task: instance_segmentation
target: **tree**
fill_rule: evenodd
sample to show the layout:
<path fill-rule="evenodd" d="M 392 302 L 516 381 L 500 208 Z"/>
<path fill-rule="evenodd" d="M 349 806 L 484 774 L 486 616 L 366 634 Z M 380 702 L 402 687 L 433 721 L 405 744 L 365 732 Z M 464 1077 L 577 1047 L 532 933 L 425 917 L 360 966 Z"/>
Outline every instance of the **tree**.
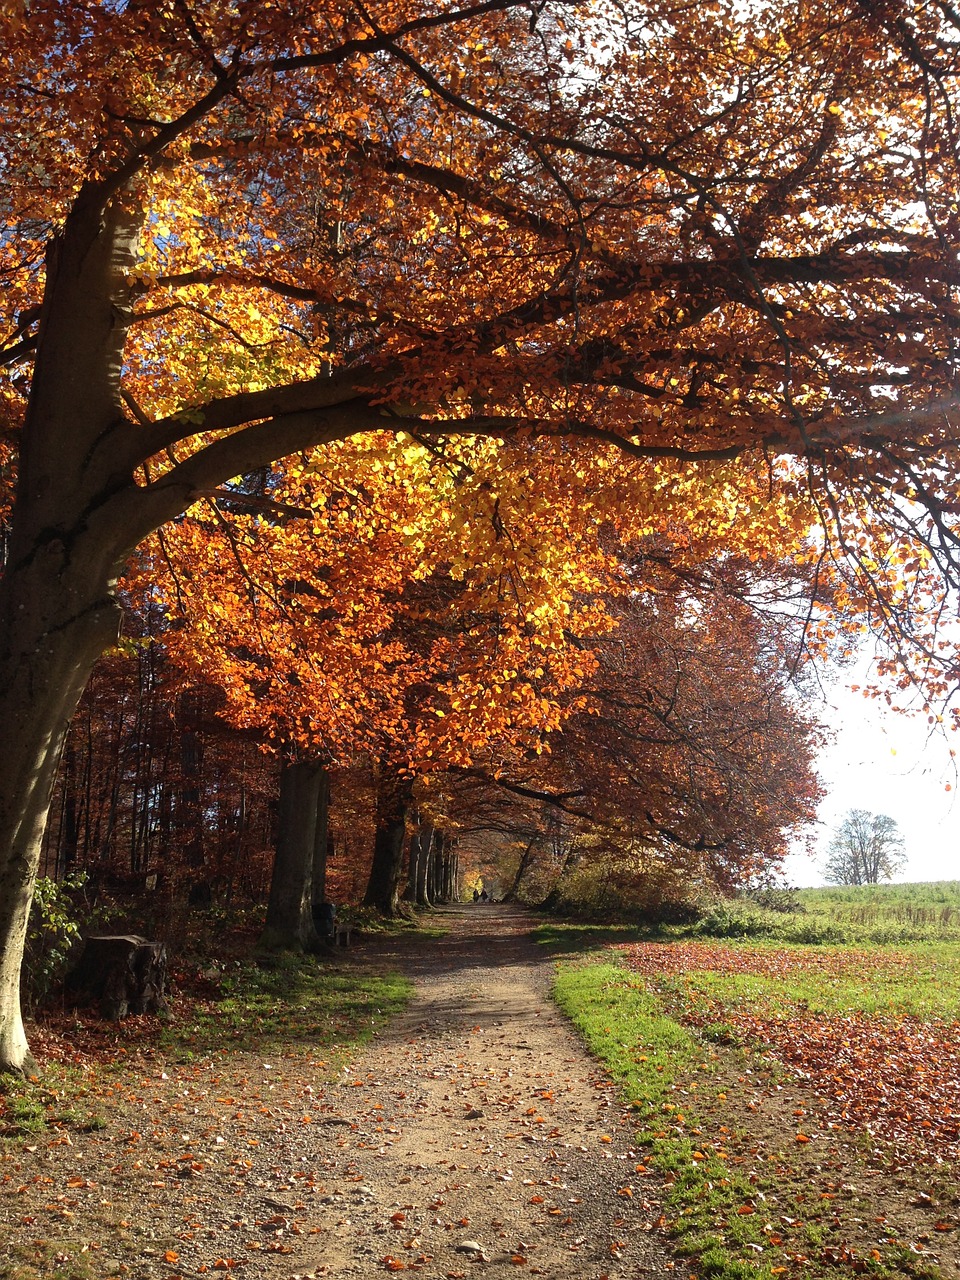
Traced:
<path fill-rule="evenodd" d="M 594 661 L 567 699 L 566 715 L 543 753 L 497 763 L 496 821 L 507 819 L 522 852 L 512 893 L 540 859 L 546 866 L 538 884 L 570 893 L 564 872 L 575 872 L 580 888 L 603 881 L 611 903 L 636 904 L 672 890 L 678 897 L 704 886 L 730 892 L 778 864 L 801 829 L 813 820 L 820 793 L 813 764 L 820 733 L 799 705 L 804 683 L 791 674 L 790 655 L 796 651 L 802 624 L 783 604 L 803 588 L 796 572 L 726 559 L 714 565 L 689 566 L 682 549 L 657 541 L 623 557 L 628 579 L 647 588 L 615 597 L 607 603 L 615 628 L 588 641 Z M 484 810 L 472 796 L 464 821 L 479 827 Z M 527 816 L 509 814 L 504 794 L 526 803 Z"/>
<path fill-rule="evenodd" d="M 902 868 L 906 860 L 904 840 L 894 819 L 887 815 L 874 813 L 860 809 L 850 809 L 831 838 L 823 868 L 824 874 L 831 883 L 845 885 L 877 884 L 893 878 Z"/>
<path fill-rule="evenodd" d="M 461 467 L 470 455 L 470 475 L 455 494 L 446 467 L 422 468 L 431 455 L 419 445 L 405 448 L 407 481 L 419 455 L 422 473 L 415 495 L 388 470 L 370 471 L 371 447 L 347 446 L 336 451 L 336 479 L 274 469 L 264 513 L 192 513 L 158 539 L 152 555 L 139 557 L 137 579 L 144 610 L 161 604 L 172 618 L 163 645 L 185 672 L 223 687 L 225 716 L 238 727 L 256 730 L 284 755 L 319 756 L 331 764 L 365 751 L 376 760 L 378 822 L 366 903 L 395 914 L 413 774 L 454 760 L 467 765 L 476 751 L 537 743 L 558 718 L 558 696 L 578 680 L 583 659 L 570 663 L 569 642 L 603 621 L 596 608 L 569 606 L 573 588 L 598 583 L 605 561 L 591 539 L 573 539 L 556 529 L 554 554 L 539 563 L 533 543 L 545 537 L 544 520 L 531 521 L 528 501 L 519 516 L 505 493 L 495 516 L 503 550 L 487 564 L 471 551 L 471 526 L 489 524 L 482 450 L 462 450 Z M 272 892 L 266 930 L 275 945 L 285 936 L 294 946 L 304 943 L 300 899 L 306 892 L 308 838 L 299 843 L 301 857 L 278 856 L 275 866 L 285 885 Z M 349 502 L 347 492 L 359 467 L 364 501 Z M 469 556 L 475 562 L 468 583 L 451 568 Z M 290 904 L 289 925 L 279 927 L 280 904 Z M 311 807 L 297 801 L 290 814 L 307 817 Z M 290 892 L 299 867 L 304 890 Z M 287 854 L 299 847 L 284 837 Z M 378 466 L 384 449 L 372 446 Z"/>
<path fill-rule="evenodd" d="M 951 663 L 930 632 L 956 580 L 956 244 L 955 45 L 941 39 L 953 11 L 916 4 L 903 17 L 867 0 L 767 6 L 746 26 L 737 0 L 711 6 L 496 0 L 439 9 L 411 0 L 365 6 L 310 0 L 272 8 L 248 0 L 110 4 L 89 0 L 34 0 L 1 8 L 3 363 L 13 372 L 0 404 L 0 471 L 17 493 L 4 530 L 5 566 L 0 592 L 0 717 L 7 745 L 0 764 L 0 1066 L 21 1070 L 30 1062 L 17 1001 L 18 972 L 37 859 L 65 730 L 98 654 L 117 638 L 116 578 L 134 547 L 196 502 L 242 474 L 368 431 L 418 441 L 441 453 L 459 435 L 488 443 L 496 492 L 526 486 L 534 455 L 541 497 L 562 507 L 572 475 L 593 497 L 568 520 L 629 522 L 636 533 L 684 522 L 704 554 L 774 545 L 842 577 L 844 624 L 907 637 L 916 677 L 934 694 L 948 688 Z"/>

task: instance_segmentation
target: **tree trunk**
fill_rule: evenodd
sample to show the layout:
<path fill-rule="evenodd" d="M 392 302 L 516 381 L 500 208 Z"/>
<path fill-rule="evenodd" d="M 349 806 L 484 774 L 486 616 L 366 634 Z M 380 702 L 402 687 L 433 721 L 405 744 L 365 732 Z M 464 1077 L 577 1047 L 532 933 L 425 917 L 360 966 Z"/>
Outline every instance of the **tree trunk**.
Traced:
<path fill-rule="evenodd" d="M 285 762 L 281 770 L 279 828 L 266 922 L 258 947 L 266 951 L 292 950 L 301 951 L 317 947 L 318 941 L 312 915 L 312 887 L 317 815 L 322 769 L 316 761 Z"/>
<path fill-rule="evenodd" d="M 119 615 L 115 594 L 117 574 L 132 550 L 153 530 L 184 511 L 200 494 L 240 473 L 299 450 L 354 435 L 375 421 L 358 413 L 352 383 L 345 393 L 336 377 L 290 384 L 290 412 L 245 401 L 237 419 L 235 403 L 222 421 L 204 424 L 213 432 L 243 423 L 242 431 L 226 433 L 162 474 L 148 475 L 148 460 L 171 445 L 166 429 L 158 432 L 138 413 L 130 416 L 120 385 L 140 231 L 147 202 L 139 179 L 145 160 L 113 173 L 113 182 L 83 182 L 58 231 L 50 236 L 30 398 L 19 438 L 17 490 L 5 546 L 0 598 L 0 719 L 6 748 L 0 755 L 0 1070 L 35 1070 L 23 1030 L 19 996 L 19 977 L 27 924 L 54 780 L 68 725 L 97 657 L 117 639 Z"/>
<path fill-rule="evenodd" d="M 75 750 L 68 750 L 62 774 L 63 802 L 63 815 L 55 863 L 58 878 L 68 875 L 75 865 L 79 849 L 80 821 L 80 812 L 78 798 L 76 756 Z"/>
<path fill-rule="evenodd" d="M 399 907 L 399 887 L 401 878 L 407 810 L 412 798 L 412 786 L 408 779 L 402 779 L 394 769 L 383 764 L 378 769 L 377 788 L 377 821 L 372 866 L 363 904 L 374 907 L 382 914 L 389 917 L 397 916 Z"/>
<path fill-rule="evenodd" d="M 408 856 L 406 882 L 402 895 L 403 901 L 413 903 L 416 899 L 416 891 L 417 869 L 423 855 L 421 832 L 418 827 L 411 835 L 408 846 Z"/>
<path fill-rule="evenodd" d="M 31 1073 L 36 1069 L 26 1042 L 21 1016 L 19 977 L 33 890 L 56 771 L 69 723 L 97 657 L 118 635 L 118 608 L 110 598 L 86 600 L 61 567 L 49 564 L 10 571 L 0 587 L 0 718 L 6 742 L 16 746 L 0 753 L 0 1070 Z M 63 544 L 47 546 L 36 560 L 69 559 Z M 62 584 L 59 591 L 51 591 L 50 582 Z"/>
<path fill-rule="evenodd" d="M 427 883 L 427 892 L 431 903 L 435 904 L 442 901 L 442 869 L 446 843 L 445 832 L 437 831 L 434 839 Z"/>
<path fill-rule="evenodd" d="M 180 699 L 180 783 L 175 816 L 176 826 L 175 837 L 177 852 L 189 870 L 189 901 L 191 906 L 209 906 L 212 898 L 210 882 L 205 872 L 204 814 L 202 769 L 203 745 L 199 730 L 201 706 L 197 690 L 187 690 Z"/>
<path fill-rule="evenodd" d="M 459 847 L 455 842 L 450 859 L 449 878 L 449 901 L 459 901 L 460 897 L 460 888 Z"/>
<path fill-rule="evenodd" d="M 317 907 L 326 901 L 326 875 L 329 844 L 329 821 L 330 779 L 328 770 L 323 765 L 318 765 L 318 785 L 312 868 L 312 904 Z"/>
<path fill-rule="evenodd" d="M 448 839 L 443 841 L 442 850 L 438 857 L 438 900 L 443 903 L 448 903 L 457 899 L 458 857 L 456 842 Z"/>
<path fill-rule="evenodd" d="M 568 842 L 561 867 L 552 888 L 540 905 L 541 910 L 551 912 L 557 909 L 562 901 L 562 887 L 564 879 L 570 869 L 577 865 L 579 858 L 579 848 L 578 841 L 575 837 Z"/>
<path fill-rule="evenodd" d="M 131 545 L 121 494 L 133 508 L 140 497 L 132 475 L 137 442 L 130 434 L 118 388 L 130 294 L 128 279 L 136 261 L 140 216 L 130 203 L 106 208 L 84 187 L 61 231 L 50 243 L 31 398 L 21 434 L 17 490 L 0 599 L 0 719 L 7 747 L 0 760 L 0 1070 L 34 1070 L 23 1030 L 19 997 L 19 976 L 27 922 L 54 780 L 67 728 L 98 655 L 117 638 L 119 613 L 113 594 L 118 569 Z"/>
<path fill-rule="evenodd" d="M 66 987 L 76 1004 L 98 1004 L 101 1016 L 110 1020 L 120 1020 L 129 1014 L 158 1013 L 166 1008 L 167 955 L 164 945 L 136 935 L 112 936 L 97 935 L 87 938 L 79 961 L 67 978 Z"/>
<path fill-rule="evenodd" d="M 418 862 L 415 897 L 417 905 L 429 907 L 433 905 L 429 890 L 430 872 L 436 856 L 436 849 L 438 834 L 433 826 L 429 826 L 421 835 L 421 855 Z"/>
<path fill-rule="evenodd" d="M 503 901 L 515 901 L 524 876 L 530 864 L 537 838 L 536 834 L 529 842 L 521 858 L 513 881 L 510 887 L 503 896 Z"/>
<path fill-rule="evenodd" d="M 406 886 L 403 895 L 404 901 L 421 905 L 430 905 L 421 901 L 421 884 L 425 884 L 426 865 L 430 855 L 430 848 L 433 836 L 433 827 L 427 823 L 421 823 L 411 837 L 409 845 L 409 857 Z"/>

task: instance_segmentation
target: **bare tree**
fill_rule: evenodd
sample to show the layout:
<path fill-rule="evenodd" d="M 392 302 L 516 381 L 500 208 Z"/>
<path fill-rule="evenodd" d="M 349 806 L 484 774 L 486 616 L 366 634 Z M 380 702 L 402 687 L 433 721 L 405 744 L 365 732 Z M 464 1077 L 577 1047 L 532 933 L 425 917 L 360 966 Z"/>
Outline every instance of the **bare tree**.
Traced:
<path fill-rule="evenodd" d="M 906 860 L 903 838 L 894 819 L 884 814 L 877 814 L 861 809 L 851 809 L 839 825 L 831 840 L 823 867 L 824 874 L 830 882 L 843 885 L 877 884 L 883 880 L 890 880 L 903 866 Z"/>

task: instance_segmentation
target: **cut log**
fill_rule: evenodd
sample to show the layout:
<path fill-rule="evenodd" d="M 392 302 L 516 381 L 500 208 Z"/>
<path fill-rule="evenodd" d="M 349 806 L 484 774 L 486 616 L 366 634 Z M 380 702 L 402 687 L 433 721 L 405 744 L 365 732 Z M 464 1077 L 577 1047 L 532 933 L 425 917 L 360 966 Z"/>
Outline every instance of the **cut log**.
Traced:
<path fill-rule="evenodd" d="M 66 984 L 68 992 L 76 1004 L 97 1004 L 103 1018 L 116 1021 L 130 1014 L 155 1013 L 165 1010 L 167 963 L 166 950 L 164 944 L 133 935 L 88 936 L 77 966 L 68 976 Z"/>

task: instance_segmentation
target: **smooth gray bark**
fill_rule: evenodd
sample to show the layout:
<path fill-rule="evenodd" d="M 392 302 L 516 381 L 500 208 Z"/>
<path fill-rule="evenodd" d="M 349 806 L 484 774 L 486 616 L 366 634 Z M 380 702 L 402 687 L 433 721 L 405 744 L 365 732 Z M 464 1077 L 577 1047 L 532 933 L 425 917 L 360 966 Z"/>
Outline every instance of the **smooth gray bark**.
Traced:
<path fill-rule="evenodd" d="M 69 723 L 97 656 L 117 637 L 118 611 L 109 600 L 71 615 L 63 606 L 73 595 L 66 583 L 62 597 L 48 597 L 49 608 L 37 603 L 35 610 L 19 612 L 0 634 L 0 721 L 8 748 L 0 752 L 0 1068 L 30 1073 L 36 1069 L 26 1042 L 20 1009 L 19 976 L 42 840 L 57 767 Z M 9 579 L 0 588 L 0 615 L 11 587 L 22 585 Z M 64 580 L 55 574 L 52 581 Z"/>
<path fill-rule="evenodd" d="M 405 900 L 421 906 L 432 906 L 427 893 L 427 886 L 431 861 L 434 855 L 433 849 L 435 830 L 430 823 L 422 823 L 419 828 L 412 836 L 410 841 L 407 883 L 404 895 Z"/>
<path fill-rule="evenodd" d="M 27 925 L 54 780 L 68 726 L 97 658 L 118 636 L 120 613 L 115 596 L 117 577 L 131 551 L 151 532 L 186 509 L 199 495 L 236 475 L 294 452 L 384 425 L 382 415 L 357 394 L 352 375 L 308 380 L 264 392 L 227 397 L 205 408 L 207 429 L 240 428 L 199 448 L 152 481 L 145 470 L 147 460 L 197 429 L 178 415 L 153 425 L 129 415 L 119 388 L 142 212 L 130 190 L 118 194 L 86 184 L 50 245 L 30 400 L 20 437 L 18 482 L 0 591 L 0 718 L 5 742 L 0 758 L 0 1071 L 32 1072 L 35 1068 L 24 1033 L 20 1005 L 19 978 Z"/>

